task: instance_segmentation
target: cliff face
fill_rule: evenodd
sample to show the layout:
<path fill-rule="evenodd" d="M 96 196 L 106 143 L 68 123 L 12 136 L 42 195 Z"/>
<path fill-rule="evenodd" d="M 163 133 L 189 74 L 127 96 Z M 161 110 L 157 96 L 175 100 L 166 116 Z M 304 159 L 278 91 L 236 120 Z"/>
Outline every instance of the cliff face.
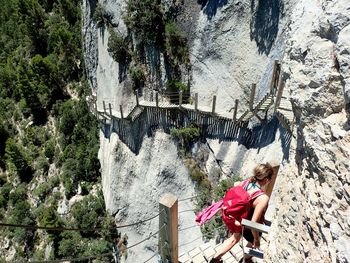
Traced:
<path fill-rule="evenodd" d="M 348 1 L 300 1 L 295 7 L 292 17 L 286 51 L 283 61 L 283 68 L 290 76 L 285 85 L 291 98 L 296 119 L 295 135 L 296 139 L 292 145 L 290 162 L 286 163 L 277 189 L 276 198 L 277 207 L 273 233 L 270 245 L 270 262 L 349 262 L 350 258 L 349 225 L 350 212 L 349 207 L 350 196 L 349 187 L 350 143 L 349 120 L 349 59 L 350 43 L 349 39 L 350 5 Z"/>
<path fill-rule="evenodd" d="M 248 4 L 241 1 L 205 1 L 201 4 L 185 0 L 179 20 L 189 37 L 192 70 L 187 76 L 191 86 L 191 93 L 199 92 L 199 105 L 210 106 L 213 95 L 217 95 L 217 110 L 227 111 L 234 106 L 234 99 L 247 100 L 251 83 L 258 83 L 257 97 L 261 98 L 268 90 L 273 61 L 278 58 L 287 77 L 284 95 L 291 99 L 295 116 L 294 136 L 290 150 L 285 138 L 285 130 L 277 125 L 267 126 L 271 131 L 272 143 L 251 149 L 246 148 L 238 142 L 228 142 L 209 139 L 203 144 L 193 148 L 192 154 L 200 161 L 211 179 L 216 180 L 218 170 L 222 177 L 238 174 L 248 177 L 256 163 L 272 160 L 281 161 L 281 166 L 273 197 L 273 229 L 267 262 L 345 262 L 349 259 L 349 201 L 350 197 L 349 178 L 349 102 L 350 72 L 349 43 L 350 5 L 347 0 L 333 1 L 252 1 Z M 157 213 L 159 196 L 169 191 L 180 198 L 194 195 L 194 186 L 188 177 L 186 168 L 177 154 L 176 146 L 170 136 L 158 131 L 144 140 L 139 154 L 132 153 L 114 134 L 108 139 L 101 134 L 100 156 L 103 188 L 107 209 L 116 216 L 118 224 L 132 223 Z M 86 59 L 90 60 L 87 71 L 96 91 L 99 106 L 104 99 L 115 105 L 132 103 L 133 97 L 128 82 L 118 79 L 119 66 L 107 53 L 108 31 L 104 28 L 97 28 L 88 18 L 95 1 L 85 1 L 85 35 Z M 128 262 L 139 262 L 148 258 L 157 250 L 155 239 L 129 250 Z M 194 227 L 180 233 L 180 252 L 189 250 L 202 243 L 199 229 Z M 129 235 L 129 245 L 157 230 L 158 222 L 154 220 L 124 232 Z M 121 0 L 100 2 L 114 15 L 113 24 L 118 25 L 115 30 L 126 33 L 121 16 L 125 2 Z M 180 217 L 180 228 L 194 225 L 194 213 L 182 213 Z M 164 74 L 154 74 L 160 78 L 151 79 L 159 87 L 164 81 Z M 179 211 L 194 208 L 190 201 L 180 204 Z M 247 105 L 240 105 L 241 111 L 246 109 Z"/>

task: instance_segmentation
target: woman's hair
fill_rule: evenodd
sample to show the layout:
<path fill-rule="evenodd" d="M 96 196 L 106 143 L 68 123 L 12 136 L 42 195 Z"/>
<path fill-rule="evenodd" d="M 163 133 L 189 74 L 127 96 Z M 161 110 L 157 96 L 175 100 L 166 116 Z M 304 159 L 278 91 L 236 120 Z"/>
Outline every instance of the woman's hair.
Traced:
<path fill-rule="evenodd" d="M 254 176 L 252 177 L 252 181 L 261 181 L 265 179 L 266 178 L 271 179 L 273 174 L 273 170 L 272 166 L 268 163 L 264 164 L 261 164 L 257 165 L 254 169 Z"/>

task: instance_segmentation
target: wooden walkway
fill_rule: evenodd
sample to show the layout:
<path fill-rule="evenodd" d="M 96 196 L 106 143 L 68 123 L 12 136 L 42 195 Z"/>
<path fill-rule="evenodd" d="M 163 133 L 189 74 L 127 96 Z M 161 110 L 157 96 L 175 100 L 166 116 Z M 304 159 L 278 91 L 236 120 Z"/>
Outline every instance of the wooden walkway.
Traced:
<path fill-rule="evenodd" d="M 248 124 L 252 118 L 256 118 L 261 124 L 263 122 L 268 123 L 267 114 L 275 103 L 274 114 L 280 123 L 288 132 L 292 133 L 293 115 L 290 102 L 282 96 L 284 85 L 284 81 L 279 77 L 281 71 L 279 62 L 275 61 L 269 92 L 264 97 L 257 101 L 255 99 L 255 93 L 256 85 L 252 84 L 250 99 L 247 106 L 247 110 L 238 117 L 238 100 L 236 100 L 233 108 L 233 112 L 221 111 L 216 111 L 216 95 L 213 98 L 211 107 L 205 106 L 198 107 L 198 93 L 191 97 L 187 93 L 184 99 L 182 92 L 168 96 L 157 93 L 152 97 L 154 101 L 139 100 L 138 94 L 135 94 L 135 104 L 126 111 L 121 105 L 117 106 L 103 100 L 102 108 L 98 107 L 96 95 L 87 99 L 90 109 L 102 124 L 102 128 L 107 138 L 113 132 L 117 133 L 119 137 L 132 151 L 137 152 L 141 146 L 144 134 L 150 135 L 152 131 L 159 128 L 169 133 L 172 128 L 188 127 L 191 123 L 201 128 L 201 136 L 211 138 L 217 138 L 221 140 L 236 140 L 248 147 L 260 147 L 272 142 L 273 136 L 265 133 L 268 131 L 258 131 L 253 127 L 248 129 Z M 176 103 L 171 103 L 171 101 L 176 101 Z"/>
<path fill-rule="evenodd" d="M 179 256 L 179 263 L 205 263 L 210 261 L 213 257 L 221 244 L 215 245 L 208 242 L 203 244 L 199 247 L 197 247 L 191 250 L 190 251 Z M 241 246 L 241 242 L 238 243 L 228 252 L 222 257 L 223 263 L 238 263 L 243 257 L 243 251 Z M 261 237 L 261 249 L 264 251 L 267 247 L 267 243 L 265 239 Z M 252 260 L 257 263 L 263 263 L 263 259 L 255 258 Z M 246 247 L 246 243 L 245 239 L 243 243 Z"/>

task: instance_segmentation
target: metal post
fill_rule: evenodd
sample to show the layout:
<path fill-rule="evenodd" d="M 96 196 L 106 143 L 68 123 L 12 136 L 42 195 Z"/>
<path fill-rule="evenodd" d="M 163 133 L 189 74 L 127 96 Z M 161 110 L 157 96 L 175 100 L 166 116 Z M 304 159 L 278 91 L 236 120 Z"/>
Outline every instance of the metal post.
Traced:
<path fill-rule="evenodd" d="M 199 110 L 198 109 L 198 93 L 195 93 L 195 111 Z"/>
<path fill-rule="evenodd" d="M 251 92 L 250 96 L 249 107 L 250 111 L 253 111 L 253 107 L 255 95 L 256 88 L 256 84 L 252 84 Z"/>
<path fill-rule="evenodd" d="M 159 204 L 159 230 L 160 228 L 159 237 L 159 243 L 158 245 L 159 253 L 164 263 L 165 262 L 169 261 L 173 263 L 178 263 L 178 199 L 174 196 L 170 194 L 166 194 L 161 197 Z"/>
<path fill-rule="evenodd" d="M 212 114 L 215 114 L 216 98 L 215 94 L 213 97 L 212 108 Z"/>
<path fill-rule="evenodd" d="M 156 93 L 156 106 L 158 109 L 159 105 L 159 95 L 157 91 Z"/>
<path fill-rule="evenodd" d="M 233 121 L 236 121 L 237 112 L 238 110 L 238 105 L 239 101 L 237 98 L 235 101 L 235 106 L 233 116 Z"/>

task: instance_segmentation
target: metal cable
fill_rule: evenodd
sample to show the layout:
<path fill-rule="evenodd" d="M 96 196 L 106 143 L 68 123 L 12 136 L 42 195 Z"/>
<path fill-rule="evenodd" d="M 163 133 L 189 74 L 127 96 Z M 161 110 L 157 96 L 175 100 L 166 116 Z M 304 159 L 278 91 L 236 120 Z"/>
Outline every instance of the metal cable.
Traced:
<path fill-rule="evenodd" d="M 158 231 L 142 240 L 126 248 L 127 249 L 129 249 L 138 245 L 144 242 L 157 234 L 161 231 L 164 226 L 165 228 L 165 224 L 163 224 L 163 225 Z"/>
<path fill-rule="evenodd" d="M 200 196 L 198 195 L 194 196 L 193 196 L 182 199 L 179 199 L 178 202 L 184 201 L 198 197 Z"/>
<path fill-rule="evenodd" d="M 15 224 L 1 223 L 0 221 L 0 226 L 7 227 L 23 228 L 28 229 L 40 229 L 44 230 L 63 231 L 94 231 L 103 230 L 103 228 L 102 227 L 90 228 L 75 228 L 55 227 L 48 227 L 32 225 Z M 157 217 L 161 213 L 157 213 L 159 214 L 153 216 L 153 217 L 133 223 L 125 225 L 117 226 L 115 227 L 116 229 L 128 227 L 140 224 L 151 220 Z"/>
<path fill-rule="evenodd" d="M 30 261 L 28 262 L 35 263 L 53 263 L 58 262 L 75 261 L 79 261 L 93 259 L 102 257 L 107 256 L 113 255 L 113 252 L 108 252 L 110 253 L 99 254 L 101 255 L 89 256 L 77 258 L 73 258 L 59 259 L 53 260 L 35 261 Z"/>

